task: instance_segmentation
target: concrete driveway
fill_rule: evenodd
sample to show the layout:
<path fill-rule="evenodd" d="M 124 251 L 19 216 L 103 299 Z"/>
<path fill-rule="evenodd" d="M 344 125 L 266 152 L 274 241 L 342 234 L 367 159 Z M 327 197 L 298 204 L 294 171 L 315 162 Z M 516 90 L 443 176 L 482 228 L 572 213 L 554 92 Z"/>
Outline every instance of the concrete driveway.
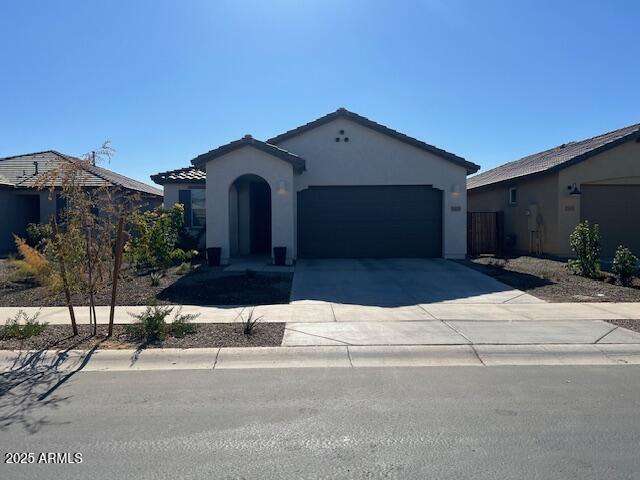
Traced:
<path fill-rule="evenodd" d="M 299 260 L 296 265 L 291 294 L 291 302 L 326 303 L 395 307 L 434 303 L 476 303 L 491 304 L 514 303 L 545 303 L 535 297 L 501 283 L 490 277 L 452 261 L 437 259 L 324 259 L 322 260 Z"/>

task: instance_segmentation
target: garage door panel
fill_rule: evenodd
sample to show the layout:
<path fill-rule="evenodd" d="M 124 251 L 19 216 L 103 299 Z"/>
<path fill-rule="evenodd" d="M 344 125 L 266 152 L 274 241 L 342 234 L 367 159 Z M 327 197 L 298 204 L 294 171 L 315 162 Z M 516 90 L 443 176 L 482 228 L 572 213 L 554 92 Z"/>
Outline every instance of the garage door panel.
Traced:
<path fill-rule="evenodd" d="M 345 186 L 341 187 L 313 187 L 298 193 L 298 249 L 300 258 L 354 258 L 377 257 L 440 257 L 442 253 L 442 192 L 429 186 Z"/>
<path fill-rule="evenodd" d="M 600 224 L 603 257 L 612 257 L 618 245 L 622 244 L 628 247 L 636 254 L 640 254 L 640 208 L 636 208 L 640 203 L 640 185 L 582 185 L 581 208 L 581 219 Z"/>

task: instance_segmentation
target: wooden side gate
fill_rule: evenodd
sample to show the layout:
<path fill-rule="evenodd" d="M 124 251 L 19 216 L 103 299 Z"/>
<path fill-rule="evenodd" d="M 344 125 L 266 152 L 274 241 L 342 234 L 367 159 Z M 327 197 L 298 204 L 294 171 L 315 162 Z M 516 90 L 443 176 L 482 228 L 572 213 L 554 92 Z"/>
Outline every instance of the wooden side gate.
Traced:
<path fill-rule="evenodd" d="M 504 233 L 504 212 L 468 212 L 467 225 L 467 251 L 468 255 L 474 256 L 482 254 L 497 254 L 502 253 L 503 249 Z"/>

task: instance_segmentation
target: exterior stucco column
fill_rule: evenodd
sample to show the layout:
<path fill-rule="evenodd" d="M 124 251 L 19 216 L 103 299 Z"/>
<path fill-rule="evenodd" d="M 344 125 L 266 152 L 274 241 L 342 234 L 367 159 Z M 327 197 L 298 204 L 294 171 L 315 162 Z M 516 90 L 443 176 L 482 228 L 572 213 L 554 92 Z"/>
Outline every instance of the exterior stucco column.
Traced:
<path fill-rule="evenodd" d="M 244 175 L 255 175 L 265 180 L 271 189 L 272 247 L 287 247 L 287 263 L 291 263 L 294 257 L 294 212 L 295 192 L 293 178 L 293 169 L 290 164 L 278 158 L 250 147 L 245 147 L 208 162 L 206 167 L 207 243 L 208 248 L 221 247 L 221 263 L 229 263 L 230 251 L 229 190 L 235 180 Z"/>
<path fill-rule="evenodd" d="M 229 245 L 230 241 L 229 228 L 229 187 L 209 180 L 211 178 L 215 178 L 215 174 L 210 172 L 216 167 L 210 163 L 207 166 L 206 197 L 206 242 L 207 248 L 217 247 L 221 247 L 221 264 L 228 264 L 230 253 Z"/>

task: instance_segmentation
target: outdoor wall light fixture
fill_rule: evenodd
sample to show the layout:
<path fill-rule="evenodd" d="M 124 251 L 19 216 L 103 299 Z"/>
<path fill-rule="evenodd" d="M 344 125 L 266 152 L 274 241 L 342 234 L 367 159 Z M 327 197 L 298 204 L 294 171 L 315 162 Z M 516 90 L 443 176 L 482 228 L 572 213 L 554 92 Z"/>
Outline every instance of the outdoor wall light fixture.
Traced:
<path fill-rule="evenodd" d="M 572 183 L 574 184 L 570 185 L 567 187 L 569 191 L 569 195 L 573 195 L 573 196 L 577 195 L 581 195 L 582 193 L 576 183 Z"/>
<path fill-rule="evenodd" d="M 286 190 L 287 184 L 286 186 L 286 181 L 282 180 L 280 180 L 277 185 L 277 192 L 279 195 L 283 195 L 287 193 L 287 188 Z"/>
<path fill-rule="evenodd" d="M 452 196 L 456 197 L 459 196 L 460 192 L 460 188 L 459 184 L 452 184 L 451 186 L 451 190 Z"/>

